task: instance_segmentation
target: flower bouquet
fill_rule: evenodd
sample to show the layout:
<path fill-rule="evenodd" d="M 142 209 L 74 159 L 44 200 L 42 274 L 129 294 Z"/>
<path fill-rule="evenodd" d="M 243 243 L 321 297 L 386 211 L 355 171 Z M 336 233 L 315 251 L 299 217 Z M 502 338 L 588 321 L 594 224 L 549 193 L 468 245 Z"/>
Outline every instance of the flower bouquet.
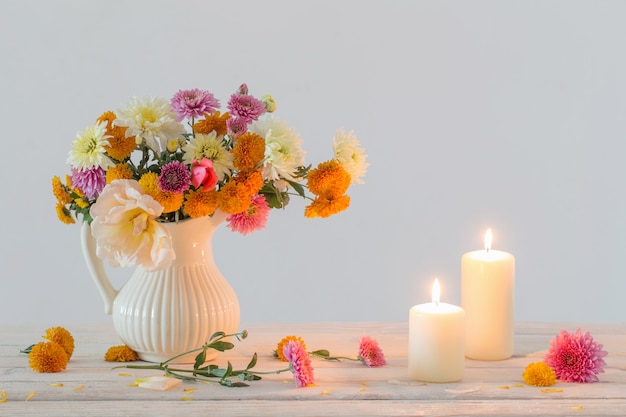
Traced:
<path fill-rule="evenodd" d="M 56 175 L 52 181 L 53 192 L 57 200 L 56 210 L 60 221 L 70 224 L 80 217 L 91 225 L 91 232 L 98 245 L 98 256 L 115 266 L 141 266 L 148 271 L 166 268 L 174 258 L 169 231 L 161 224 L 223 213 L 230 229 L 245 234 L 264 228 L 271 209 L 285 207 L 293 195 L 310 200 L 304 212 L 306 218 L 327 217 L 345 210 L 351 202 L 346 192 L 351 183 L 361 183 L 368 165 L 365 154 L 353 132 L 337 131 L 333 141 L 333 157 L 313 168 L 306 164 L 301 139 L 293 128 L 273 114 L 277 104 L 269 94 L 257 99 L 244 83 L 229 99 L 224 114 L 220 110 L 220 103 L 211 92 L 196 89 L 179 91 L 169 101 L 162 98 L 132 98 L 121 110 L 104 112 L 94 124 L 79 132 L 72 144 L 67 161 L 72 171 L 63 181 Z"/>

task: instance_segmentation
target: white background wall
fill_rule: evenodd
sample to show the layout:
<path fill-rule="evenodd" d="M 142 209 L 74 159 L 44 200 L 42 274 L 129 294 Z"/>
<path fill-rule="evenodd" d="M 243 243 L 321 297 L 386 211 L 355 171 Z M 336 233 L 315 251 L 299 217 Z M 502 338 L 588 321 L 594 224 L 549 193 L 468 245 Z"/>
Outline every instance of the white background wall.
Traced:
<path fill-rule="evenodd" d="M 266 230 L 245 237 L 222 228 L 215 237 L 217 264 L 239 294 L 243 321 L 364 321 L 407 320 L 410 306 L 428 301 L 432 280 L 440 277 L 444 302 L 460 304 L 460 257 L 465 252 L 481 248 L 485 229 L 494 228 L 494 248 L 512 252 L 517 259 L 516 320 L 521 321 L 626 321 L 626 195 L 625 191 L 626 121 L 626 2 L 596 1 L 248 1 L 84 1 L 12 0 L 2 2 L 0 17 L 0 78 L 3 155 L 1 164 L 0 323 L 47 323 L 53 325 L 110 320 L 82 260 L 78 226 L 64 226 L 56 217 L 49 179 L 69 172 L 65 160 L 75 133 L 93 122 L 105 110 L 120 108 L 132 95 L 169 97 L 180 89 L 197 88 L 211 90 L 223 102 L 244 81 L 256 96 L 271 92 L 279 103 L 278 113 L 303 136 L 308 162 L 316 163 L 331 157 L 331 138 L 336 128 L 354 129 L 370 156 L 366 184 L 351 188 L 352 205 L 348 211 L 327 220 L 303 218 L 304 201 L 294 200 L 286 211 L 273 211 Z M 114 270 L 116 286 L 122 284 L 131 270 Z"/>

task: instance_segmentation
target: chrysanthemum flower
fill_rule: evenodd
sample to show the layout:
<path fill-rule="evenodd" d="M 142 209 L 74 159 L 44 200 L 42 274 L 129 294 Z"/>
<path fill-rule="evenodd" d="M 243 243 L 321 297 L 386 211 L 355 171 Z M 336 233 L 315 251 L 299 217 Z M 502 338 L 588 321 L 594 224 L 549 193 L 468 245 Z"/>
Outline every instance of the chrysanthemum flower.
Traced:
<path fill-rule="evenodd" d="M 247 209 L 243 212 L 231 215 L 227 219 L 227 226 L 233 230 L 231 231 L 237 231 L 244 235 L 264 228 L 267 222 L 267 219 L 270 212 L 270 208 L 264 196 L 260 194 L 256 194 L 251 197 L 251 202 Z"/>
<path fill-rule="evenodd" d="M 166 227 L 154 220 L 162 214 L 164 208 L 153 198 L 144 192 L 143 188 L 135 180 L 117 180 L 106 186 L 96 202 L 90 209 L 90 213 L 93 218 L 91 225 L 92 234 L 96 241 L 97 246 L 96 251 L 98 258 L 109 261 L 112 267 L 126 266 L 131 267 L 141 265 L 145 271 L 152 271 L 167 267 L 175 257 L 170 233 Z"/>
<path fill-rule="evenodd" d="M 353 131 L 346 133 L 341 129 L 338 129 L 333 140 L 333 149 L 335 158 L 348 173 L 353 182 L 360 184 L 365 182 L 360 178 L 364 176 L 369 165 L 366 161 L 367 156 L 360 144 Z"/>
<path fill-rule="evenodd" d="M 186 164 L 179 161 L 172 161 L 162 166 L 161 173 L 158 178 L 158 186 L 161 191 L 180 194 L 189 189 L 190 179 L 190 172 Z"/>
<path fill-rule="evenodd" d="M 232 152 L 234 157 L 234 167 L 239 170 L 243 171 L 252 170 L 263 160 L 265 152 L 265 140 L 260 136 L 254 133 L 248 132 L 236 139 Z"/>
<path fill-rule="evenodd" d="M 297 387 L 305 387 L 314 383 L 314 374 L 309 355 L 306 351 L 305 347 L 297 340 L 291 340 L 283 347 L 283 355 L 289 363 L 294 376 L 294 381 Z"/>
<path fill-rule="evenodd" d="M 62 347 L 70 360 L 74 350 L 74 339 L 69 331 L 62 327 L 53 327 L 47 329 L 43 338 L 56 343 Z"/>
<path fill-rule="evenodd" d="M 363 363 L 369 367 L 380 367 L 386 365 L 386 360 L 382 350 L 379 346 L 376 340 L 368 336 L 363 336 L 360 340 L 358 357 Z"/>
<path fill-rule="evenodd" d="M 104 169 L 114 165 L 113 161 L 107 156 L 105 147 L 109 145 L 109 135 L 106 135 L 106 123 L 98 123 L 88 127 L 77 134 L 76 138 L 72 143 L 68 156 L 67 163 L 78 170 L 89 169 L 96 167 L 100 167 Z"/>
<path fill-rule="evenodd" d="M 133 172 L 127 163 L 122 163 L 110 168 L 106 171 L 106 179 L 107 185 L 116 180 L 123 179 L 133 179 Z"/>
<path fill-rule="evenodd" d="M 93 199 L 98 196 L 106 184 L 106 175 L 104 171 L 101 167 L 86 168 L 79 170 L 72 167 L 71 172 L 72 172 L 71 176 L 74 186 L 82 190 L 85 196 L 91 199 Z"/>
<path fill-rule="evenodd" d="M 40 342 L 33 346 L 29 354 L 29 366 L 35 371 L 43 373 L 53 373 L 62 371 L 66 368 L 68 360 L 68 356 L 62 346 L 54 342 L 49 341 L 47 342 Z"/>
<path fill-rule="evenodd" d="M 350 203 L 350 198 L 347 194 L 334 199 L 328 199 L 321 197 L 316 198 L 312 203 L 305 208 L 305 218 L 315 218 L 317 217 L 326 218 L 343 211 L 349 207 Z"/>
<path fill-rule="evenodd" d="M 554 339 L 550 340 L 551 346 L 544 359 L 545 363 L 549 365 L 555 372 L 558 379 L 570 382 L 595 382 L 599 380 L 596 374 L 605 372 L 603 368 L 606 364 L 603 358 L 607 355 L 606 351 L 602 350 L 603 345 L 595 342 L 589 332 L 582 333 L 579 328 L 575 333 L 569 333 L 563 329 Z"/>
<path fill-rule="evenodd" d="M 218 194 L 217 190 L 212 190 L 205 192 L 201 190 L 191 190 L 185 194 L 185 201 L 183 205 L 183 211 L 192 218 L 196 218 L 210 215 L 214 213 L 218 205 Z"/>
<path fill-rule="evenodd" d="M 105 361 L 114 362 L 122 362 L 137 361 L 139 358 L 136 352 L 126 345 L 119 345 L 110 347 L 105 354 L 104 359 Z"/>
<path fill-rule="evenodd" d="M 126 137 L 137 136 L 143 138 L 148 146 L 155 151 L 159 152 L 165 149 L 168 139 L 177 138 L 185 132 L 184 126 L 176 121 L 176 115 L 172 110 L 168 101 L 162 98 L 154 97 L 147 97 L 142 100 L 134 96 L 122 109 L 117 111 L 118 118 L 114 122 L 115 126 L 127 127 Z"/>
<path fill-rule="evenodd" d="M 261 97 L 261 101 L 264 103 L 266 111 L 270 113 L 275 111 L 277 107 L 277 104 L 274 98 L 269 94 L 266 94 Z"/>
<path fill-rule="evenodd" d="M 307 185 L 310 191 L 314 194 L 327 199 L 333 199 L 338 198 L 346 193 L 351 181 L 350 176 L 344 168 L 335 160 L 319 163 L 316 168 L 309 171 Z"/>
<path fill-rule="evenodd" d="M 53 194 L 57 200 L 60 204 L 65 205 L 71 203 L 72 199 L 68 191 L 68 187 L 64 186 L 61 180 L 57 175 L 52 178 L 52 186 Z"/>
<path fill-rule="evenodd" d="M 264 184 L 263 178 L 261 172 L 257 171 L 247 171 L 245 172 L 240 172 L 232 179 L 240 185 L 242 185 L 246 188 L 248 196 L 251 196 L 258 193 L 259 189 L 260 191 Z"/>
<path fill-rule="evenodd" d="M 250 95 L 244 94 L 233 94 L 230 98 L 227 107 L 231 115 L 235 117 L 244 119 L 249 123 L 258 119 L 263 114 L 266 112 L 264 103 L 260 100 Z"/>
<path fill-rule="evenodd" d="M 293 335 L 289 335 L 280 340 L 275 351 L 275 353 L 278 359 L 284 362 L 288 361 L 283 354 L 283 350 L 287 343 L 291 341 L 297 341 L 303 348 L 306 352 L 306 345 L 304 341 L 301 337 Z"/>
<path fill-rule="evenodd" d="M 229 136 L 236 139 L 247 131 L 248 127 L 248 123 L 245 119 L 241 118 L 231 118 L 227 120 L 227 132 Z"/>
<path fill-rule="evenodd" d="M 85 208 L 89 207 L 90 203 L 88 199 L 84 196 L 84 194 L 81 189 L 76 188 L 72 188 L 72 193 L 77 195 L 78 197 L 74 198 L 73 203 L 77 205 L 77 206 L 81 208 Z"/>
<path fill-rule="evenodd" d="M 227 214 L 235 214 L 240 213 L 247 209 L 250 204 L 251 197 L 245 184 L 242 184 L 235 181 L 230 181 L 221 188 L 218 195 L 218 204 L 220 209 Z"/>
<path fill-rule="evenodd" d="M 126 132 L 127 128 L 122 126 L 115 126 L 113 122 L 115 121 L 117 117 L 114 112 L 108 111 L 100 116 L 97 120 L 99 122 L 106 122 L 106 134 L 110 136 L 108 140 L 111 145 L 105 146 L 105 150 L 109 156 L 117 161 L 122 161 L 129 157 L 136 148 L 136 140 L 134 136 L 126 137 Z"/>
<path fill-rule="evenodd" d="M 298 181 L 301 179 L 293 177 L 299 166 L 304 166 L 305 153 L 302 148 L 302 141 L 298 134 L 283 121 L 271 115 L 249 125 L 249 131 L 257 134 L 265 139 L 265 158 L 263 166 L 263 175 L 265 179 L 272 181 L 279 180 L 282 178 L 292 181 Z"/>
<path fill-rule="evenodd" d="M 222 137 L 217 137 L 215 130 L 207 134 L 198 134 L 193 138 L 183 148 L 184 153 L 183 160 L 186 164 L 191 165 L 194 159 L 200 160 L 206 158 L 213 162 L 213 167 L 217 176 L 219 181 L 223 181 L 226 177 L 230 176 L 233 166 L 233 155 L 224 147 Z"/>
<path fill-rule="evenodd" d="M 220 108 L 219 100 L 216 99 L 213 94 L 207 91 L 194 88 L 196 89 L 184 90 L 180 90 L 175 94 L 171 100 L 171 107 L 177 115 L 177 121 L 180 121 L 186 118 L 189 119 L 201 117 L 205 113 L 211 113 Z"/>
<path fill-rule="evenodd" d="M 522 375 L 524 382 L 529 385 L 534 386 L 542 386 L 542 387 L 554 385 L 556 382 L 556 375 L 553 369 L 544 362 L 535 362 L 528 365 Z"/>
<path fill-rule="evenodd" d="M 211 114 L 207 113 L 204 114 L 204 119 L 199 120 L 193 125 L 193 129 L 194 133 L 199 134 L 208 134 L 215 130 L 217 137 L 225 136 L 228 132 L 227 127 L 227 122 L 230 118 L 230 114 L 228 112 L 221 114 L 219 110 Z"/>
<path fill-rule="evenodd" d="M 170 213 L 176 211 L 182 206 L 184 198 L 182 194 L 180 193 L 161 191 L 158 184 L 158 179 L 159 175 L 153 172 L 147 172 L 141 176 L 138 182 L 146 194 L 151 196 L 155 200 L 163 207 L 163 213 Z"/>
<path fill-rule="evenodd" d="M 59 220 L 65 224 L 75 224 L 75 221 L 71 214 L 70 210 L 63 204 L 61 203 L 57 203 L 56 208 L 57 218 L 58 216 Z"/>

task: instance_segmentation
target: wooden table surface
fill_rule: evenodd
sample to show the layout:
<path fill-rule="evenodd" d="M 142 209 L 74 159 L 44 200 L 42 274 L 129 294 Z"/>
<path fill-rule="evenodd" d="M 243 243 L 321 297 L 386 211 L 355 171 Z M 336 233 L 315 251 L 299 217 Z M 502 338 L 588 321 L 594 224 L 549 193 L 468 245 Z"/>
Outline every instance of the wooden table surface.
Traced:
<path fill-rule="evenodd" d="M 312 358 L 317 386 L 296 389 L 290 373 L 267 376 L 245 388 L 228 388 L 215 383 L 206 384 L 190 382 L 168 391 L 154 391 L 131 386 L 136 378 L 161 375 L 160 371 L 112 369 L 113 365 L 102 358 L 108 347 L 121 343 L 110 324 L 65 326 L 76 339 L 75 353 L 64 372 L 44 374 L 30 370 L 27 355 L 18 353 L 20 349 L 41 340 L 45 327 L 33 325 L 23 326 L 0 326 L 0 399 L 7 398 L 0 406 L 0 416 L 160 416 L 183 415 L 238 416 L 286 416 L 290 415 L 313 416 L 424 416 L 495 415 L 516 416 L 529 415 L 552 416 L 626 416 L 626 323 L 606 324 L 520 323 L 516 325 L 515 354 L 511 359 L 492 362 L 466 360 L 465 378 L 460 382 L 437 384 L 412 381 L 407 376 L 408 322 L 382 323 L 301 323 L 297 324 L 253 323 L 240 327 L 249 331 L 249 338 L 237 343 L 233 350 L 220 354 L 215 362 L 221 366 L 230 360 L 235 368 L 244 368 L 255 351 L 260 355 L 256 370 L 276 370 L 284 366 L 271 355 L 279 340 L 286 335 L 300 335 L 310 350 L 327 349 L 334 355 L 356 357 L 360 336 L 368 335 L 377 339 L 387 357 L 388 365 L 381 368 L 368 368 L 358 362 L 333 362 Z M 562 329 L 574 331 L 579 327 L 589 331 L 608 351 L 606 371 L 598 383 L 582 384 L 558 382 L 554 387 L 562 392 L 542 392 L 542 388 L 523 385 L 522 372 L 529 363 L 542 360 L 552 338 Z"/>

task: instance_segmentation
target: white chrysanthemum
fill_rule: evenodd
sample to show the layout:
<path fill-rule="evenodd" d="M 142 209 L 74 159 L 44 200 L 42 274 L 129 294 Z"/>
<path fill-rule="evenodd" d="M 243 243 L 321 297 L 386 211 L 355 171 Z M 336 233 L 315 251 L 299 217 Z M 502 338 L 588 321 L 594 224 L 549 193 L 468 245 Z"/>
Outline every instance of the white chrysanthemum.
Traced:
<path fill-rule="evenodd" d="M 364 176 L 369 165 L 366 161 L 367 156 L 353 132 L 344 133 L 343 129 L 338 129 L 333 140 L 333 145 L 334 157 L 349 174 L 353 183 L 363 184 L 365 182 L 360 178 Z"/>
<path fill-rule="evenodd" d="M 143 189 L 136 180 L 116 180 L 106 186 L 95 203 L 90 207 L 90 213 L 93 218 L 91 225 L 91 232 L 97 243 L 96 252 L 99 258 L 107 260 L 113 267 L 124 266 L 130 267 L 141 265 L 145 271 L 152 271 L 168 267 L 176 257 L 172 245 L 172 239 L 168 229 L 155 220 L 163 212 L 163 207 L 149 195 L 145 194 Z"/>
<path fill-rule="evenodd" d="M 117 111 L 117 116 L 113 125 L 127 127 L 126 133 L 126 137 L 137 136 L 145 139 L 147 145 L 157 152 L 166 149 L 168 139 L 178 139 L 185 131 L 184 126 L 180 123 L 176 121 L 176 115 L 172 110 L 170 103 L 165 99 L 157 97 L 146 97 L 143 101 L 136 97 L 132 97 L 129 103 L 122 109 Z"/>
<path fill-rule="evenodd" d="M 78 133 L 73 143 L 68 155 L 67 163 L 79 171 L 83 169 L 90 169 L 96 167 L 100 167 L 104 169 L 115 165 L 106 154 L 105 146 L 110 145 L 108 138 L 112 136 L 106 135 L 106 122 L 89 126 L 83 131 Z"/>
<path fill-rule="evenodd" d="M 298 181 L 301 179 L 293 176 L 299 167 L 304 165 L 305 157 L 305 153 L 302 148 L 302 140 L 296 132 L 283 121 L 272 115 L 270 115 L 252 123 L 249 127 L 249 131 L 257 134 L 265 139 L 265 158 L 263 164 L 263 175 L 265 180 L 276 181 L 282 179 L 286 179 L 292 181 Z"/>
<path fill-rule="evenodd" d="M 217 136 L 216 131 L 206 134 L 198 134 L 187 143 L 182 149 L 184 151 L 183 162 L 190 165 L 195 158 L 199 161 L 203 158 L 207 158 L 213 162 L 213 167 L 219 181 L 222 181 L 226 177 L 230 176 L 233 166 L 234 157 L 223 145 L 223 138 Z"/>

